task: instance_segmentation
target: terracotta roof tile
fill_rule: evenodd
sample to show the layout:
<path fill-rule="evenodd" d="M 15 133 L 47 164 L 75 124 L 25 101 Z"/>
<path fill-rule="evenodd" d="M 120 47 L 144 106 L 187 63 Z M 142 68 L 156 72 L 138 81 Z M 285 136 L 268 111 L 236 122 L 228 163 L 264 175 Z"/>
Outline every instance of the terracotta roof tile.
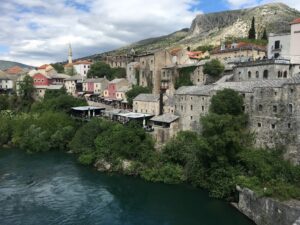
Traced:
<path fill-rule="evenodd" d="M 290 23 L 293 24 L 299 24 L 300 22 L 300 18 L 298 18 L 294 20 Z"/>
<path fill-rule="evenodd" d="M 16 66 L 9 68 L 6 70 L 4 71 L 8 74 L 19 74 L 25 71 L 21 68 L 22 67 Z"/>

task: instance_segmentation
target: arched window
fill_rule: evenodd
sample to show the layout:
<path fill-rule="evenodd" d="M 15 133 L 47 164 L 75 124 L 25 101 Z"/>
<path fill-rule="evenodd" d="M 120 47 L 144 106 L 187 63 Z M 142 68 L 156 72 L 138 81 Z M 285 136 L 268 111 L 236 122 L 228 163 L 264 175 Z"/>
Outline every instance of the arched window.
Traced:
<path fill-rule="evenodd" d="M 259 111 L 262 111 L 263 110 L 263 106 L 261 105 L 259 105 L 258 108 Z"/>
<path fill-rule="evenodd" d="M 251 71 L 248 71 L 248 77 L 250 80 L 251 76 Z"/>
<path fill-rule="evenodd" d="M 259 71 L 256 71 L 256 78 L 259 78 Z"/>
<path fill-rule="evenodd" d="M 268 79 L 268 72 L 269 74 L 268 70 L 264 70 L 263 75 L 263 79 Z"/>
<path fill-rule="evenodd" d="M 287 71 L 284 71 L 284 73 L 283 77 L 286 78 L 287 78 Z"/>
<path fill-rule="evenodd" d="M 278 71 L 278 78 L 281 78 L 282 76 L 282 72 L 280 71 Z"/>

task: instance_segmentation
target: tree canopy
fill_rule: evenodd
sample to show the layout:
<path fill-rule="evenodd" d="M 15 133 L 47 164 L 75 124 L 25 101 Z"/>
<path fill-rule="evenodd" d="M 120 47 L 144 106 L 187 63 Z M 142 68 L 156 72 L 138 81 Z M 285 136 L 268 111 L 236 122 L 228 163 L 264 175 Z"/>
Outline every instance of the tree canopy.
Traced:
<path fill-rule="evenodd" d="M 249 30 L 248 37 L 250 39 L 256 39 L 256 35 L 255 22 L 255 18 L 253 17 L 252 19 L 251 26 Z"/>
<path fill-rule="evenodd" d="M 225 68 L 223 64 L 217 59 L 214 59 L 210 61 L 205 63 L 203 69 L 204 74 L 207 74 L 213 77 L 218 77 L 223 73 Z"/>
<path fill-rule="evenodd" d="M 243 98 L 235 91 L 231 89 L 225 89 L 220 91 L 219 91 L 213 96 L 211 100 L 210 111 L 213 113 L 221 115 L 223 114 L 236 115 L 234 116 L 241 115 L 243 112 Z"/>
<path fill-rule="evenodd" d="M 126 76 L 126 70 L 123 68 L 112 68 L 107 64 L 103 62 L 96 62 L 92 64 L 90 69 L 88 72 L 87 76 L 91 78 L 92 77 L 97 77 L 101 78 L 106 76 L 107 79 L 110 80 L 117 78 L 125 78 Z"/>

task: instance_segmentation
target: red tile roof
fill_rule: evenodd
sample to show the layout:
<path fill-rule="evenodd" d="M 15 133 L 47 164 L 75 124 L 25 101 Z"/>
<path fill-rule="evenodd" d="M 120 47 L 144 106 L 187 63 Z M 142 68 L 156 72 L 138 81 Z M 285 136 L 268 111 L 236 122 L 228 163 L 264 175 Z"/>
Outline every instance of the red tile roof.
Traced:
<path fill-rule="evenodd" d="M 75 62 L 74 61 L 73 65 L 78 65 L 82 64 L 89 65 L 91 64 L 91 62 L 87 60 L 80 60 Z"/>
<path fill-rule="evenodd" d="M 49 65 L 47 64 L 45 64 L 39 67 L 37 68 L 40 70 L 46 69 Z"/>
<path fill-rule="evenodd" d="M 300 22 L 300 18 L 296 18 L 298 19 L 293 20 L 291 24 L 299 24 Z"/>
<path fill-rule="evenodd" d="M 22 68 L 18 66 L 14 66 L 14 67 L 9 68 L 6 70 L 5 71 L 6 73 L 11 74 L 19 74 L 23 72 L 24 72 Z"/>

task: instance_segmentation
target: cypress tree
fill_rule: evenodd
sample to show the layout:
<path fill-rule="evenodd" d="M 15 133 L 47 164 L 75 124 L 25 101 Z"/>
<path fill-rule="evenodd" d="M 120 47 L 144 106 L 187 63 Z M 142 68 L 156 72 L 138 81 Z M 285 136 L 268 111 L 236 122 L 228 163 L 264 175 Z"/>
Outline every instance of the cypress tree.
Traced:
<path fill-rule="evenodd" d="M 255 23 L 255 19 L 253 16 L 251 27 L 249 31 L 248 38 L 251 39 L 256 39 Z"/>
<path fill-rule="evenodd" d="M 266 28 L 264 28 L 263 34 L 261 39 L 264 40 L 268 40 Z"/>

